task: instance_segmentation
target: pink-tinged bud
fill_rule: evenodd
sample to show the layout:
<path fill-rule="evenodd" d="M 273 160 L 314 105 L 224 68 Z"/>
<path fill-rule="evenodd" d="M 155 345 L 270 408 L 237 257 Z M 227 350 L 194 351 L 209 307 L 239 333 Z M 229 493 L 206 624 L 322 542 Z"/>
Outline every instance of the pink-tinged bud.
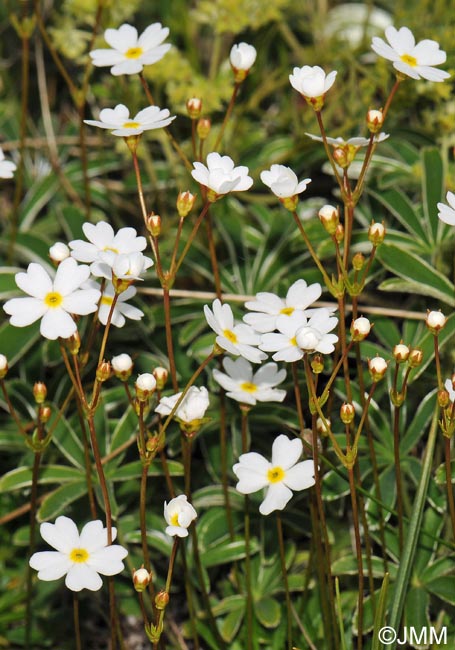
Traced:
<path fill-rule="evenodd" d="M 353 341 L 361 341 L 365 339 L 368 335 L 371 329 L 371 325 L 370 321 L 366 318 L 362 316 L 354 320 L 351 325 L 350 330 Z"/>
<path fill-rule="evenodd" d="M 151 435 L 147 438 L 146 443 L 146 449 L 149 453 L 153 455 L 162 450 L 164 446 L 163 443 L 163 437 L 158 434 L 154 434 L 156 435 Z"/>
<path fill-rule="evenodd" d="M 400 342 L 400 344 L 395 345 L 393 349 L 393 355 L 397 363 L 401 363 L 407 361 L 409 357 L 410 353 L 410 348 L 406 345 Z"/>
<path fill-rule="evenodd" d="M 321 417 L 317 418 L 316 426 L 317 432 L 322 436 L 327 436 L 330 429 L 331 424 L 331 420 L 329 418 L 325 418 L 324 422 Z"/>
<path fill-rule="evenodd" d="M 49 248 L 49 256 L 52 261 L 56 264 L 58 264 L 70 256 L 70 250 L 66 243 L 58 242 L 54 244 Z"/>
<path fill-rule="evenodd" d="M 112 358 L 111 363 L 113 371 L 116 377 L 122 381 L 125 381 L 131 376 L 133 368 L 133 362 L 131 357 L 127 353 L 123 353 Z"/>
<path fill-rule="evenodd" d="M 7 375 L 8 371 L 9 370 L 7 357 L 4 354 L 0 354 L 0 379 L 2 379 Z"/>
<path fill-rule="evenodd" d="M 158 215 L 152 213 L 147 217 L 146 224 L 148 230 L 153 237 L 158 237 L 161 232 L 161 217 Z"/>
<path fill-rule="evenodd" d="M 333 151 L 332 155 L 334 160 L 342 169 L 346 169 L 351 163 L 353 158 L 350 154 L 349 149 L 344 147 L 336 147 Z"/>
<path fill-rule="evenodd" d="M 369 228 L 368 233 L 368 238 L 371 243 L 376 247 L 380 245 L 384 241 L 386 230 L 383 223 L 376 222 L 372 222 Z"/>
<path fill-rule="evenodd" d="M 447 319 L 445 315 L 440 311 L 427 311 L 427 315 L 425 323 L 430 332 L 437 336 L 447 323 Z"/>
<path fill-rule="evenodd" d="M 197 124 L 197 133 L 200 140 L 205 140 L 208 136 L 210 132 L 211 128 L 211 123 L 210 119 L 206 118 L 200 118 Z"/>
<path fill-rule="evenodd" d="M 352 263 L 353 269 L 356 271 L 361 271 L 364 266 L 365 262 L 365 258 L 363 254 L 359 252 L 353 256 Z"/>
<path fill-rule="evenodd" d="M 450 396 L 447 390 L 443 389 L 439 391 L 438 392 L 437 396 L 439 408 L 446 408 L 451 403 L 450 400 Z"/>
<path fill-rule="evenodd" d="M 155 605 L 158 610 L 164 610 L 169 602 L 169 594 L 165 591 L 161 591 L 156 594 L 155 599 Z"/>
<path fill-rule="evenodd" d="M 187 100 L 186 105 L 187 111 L 189 116 L 192 120 L 197 119 L 200 117 L 202 109 L 202 99 L 195 97 L 193 97 Z"/>
<path fill-rule="evenodd" d="M 324 365 L 323 356 L 319 354 L 316 354 L 312 357 L 311 362 L 311 367 L 314 374 L 318 374 L 322 373 L 324 369 Z"/>
<path fill-rule="evenodd" d="M 331 205 L 325 205 L 319 210 L 318 215 L 320 220 L 324 228 L 329 235 L 334 235 L 339 224 L 339 214 L 337 208 Z"/>
<path fill-rule="evenodd" d="M 338 224 L 338 225 L 335 231 L 334 236 L 338 244 L 343 243 L 344 239 L 344 235 L 345 233 L 344 228 L 342 224 Z"/>
<path fill-rule="evenodd" d="M 159 391 L 162 391 L 167 381 L 169 375 L 169 371 L 163 367 L 156 367 L 153 371 L 153 375 L 156 381 L 156 386 Z"/>
<path fill-rule="evenodd" d="M 355 409 L 352 403 L 345 403 L 341 406 L 340 411 L 340 417 L 343 423 L 346 424 L 350 424 L 353 420 L 355 416 Z"/>
<path fill-rule="evenodd" d="M 108 361 L 103 360 L 98 366 L 96 372 L 96 379 L 100 382 L 104 382 L 108 380 L 112 374 L 112 370 L 111 363 Z"/>
<path fill-rule="evenodd" d="M 371 377 L 374 382 L 380 381 L 384 376 L 387 370 L 387 363 L 385 359 L 381 357 L 377 356 L 372 359 L 368 360 L 368 364 Z"/>
<path fill-rule="evenodd" d="M 69 351 L 71 355 L 77 355 L 79 352 L 81 345 L 81 341 L 80 336 L 78 331 L 77 331 L 65 340 Z"/>
<path fill-rule="evenodd" d="M 42 382 L 36 382 L 33 387 L 33 393 L 36 405 L 37 404 L 41 404 L 45 401 L 47 394 L 47 389 L 46 385 Z"/>
<path fill-rule="evenodd" d="M 423 360 L 423 351 L 419 348 L 413 348 L 410 352 L 408 359 L 408 363 L 410 367 L 414 368 L 420 366 Z"/>
<path fill-rule="evenodd" d="M 39 414 L 39 418 L 40 422 L 44 424 L 48 422 L 51 416 L 52 412 L 50 407 L 49 406 L 45 406 L 40 408 Z"/>
<path fill-rule="evenodd" d="M 366 119 L 367 127 L 370 132 L 374 134 L 378 133 L 381 129 L 384 123 L 384 118 L 383 111 L 381 110 L 370 109 L 367 113 Z"/>
<path fill-rule="evenodd" d="M 153 393 L 156 389 L 156 381 L 154 376 L 150 373 L 139 374 L 135 383 L 136 394 L 139 401 L 146 401 Z"/>
<path fill-rule="evenodd" d="M 133 581 L 134 587 L 137 592 L 143 592 L 147 588 L 150 583 L 152 579 L 152 573 L 148 571 L 142 566 L 141 568 L 133 572 Z"/>
<path fill-rule="evenodd" d="M 178 213 L 181 218 L 185 218 L 189 213 L 192 209 L 195 203 L 196 195 L 188 191 L 180 192 L 178 196 L 176 205 Z"/>

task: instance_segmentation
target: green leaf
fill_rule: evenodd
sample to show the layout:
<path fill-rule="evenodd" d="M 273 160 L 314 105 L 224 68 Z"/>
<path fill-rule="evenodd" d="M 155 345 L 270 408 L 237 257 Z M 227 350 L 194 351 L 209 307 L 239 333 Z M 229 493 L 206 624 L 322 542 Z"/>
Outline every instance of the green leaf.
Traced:
<path fill-rule="evenodd" d="M 455 605 L 455 593 L 454 584 L 455 580 L 454 576 L 443 576 L 441 577 L 426 583 L 426 588 L 432 593 L 451 605 Z"/>
<path fill-rule="evenodd" d="M 387 593 L 389 582 L 389 573 L 385 573 L 379 596 L 374 620 L 373 638 L 372 645 L 372 650 L 380 650 L 381 643 L 379 635 L 379 630 L 384 626 L 386 618 Z"/>
<path fill-rule="evenodd" d="M 80 468 L 85 468 L 85 458 L 83 445 L 81 439 L 74 430 L 64 416 L 61 416 L 53 432 L 52 438 L 52 442 L 73 465 Z M 53 410 L 55 414 L 49 422 L 48 429 L 51 429 L 55 420 L 58 416 L 58 408 L 55 406 Z"/>
<path fill-rule="evenodd" d="M 258 619 L 263 626 L 269 629 L 273 629 L 279 625 L 281 618 L 281 609 L 279 603 L 274 599 L 270 597 L 266 597 L 254 602 L 254 610 Z"/>
<path fill-rule="evenodd" d="M 396 495 L 396 486 L 394 466 L 389 466 L 380 474 L 379 478 L 381 497 L 381 501 L 389 510 L 383 509 L 383 516 L 386 521 L 389 517 L 388 511 L 392 509 L 395 503 Z M 374 501 L 370 499 L 366 499 L 366 509 L 369 525 L 373 531 L 379 527 L 380 516 L 379 515 L 379 505 Z M 372 488 L 374 494 L 374 488 Z"/>
<path fill-rule="evenodd" d="M 332 573 L 335 575 L 358 575 L 358 566 L 356 557 L 353 555 L 347 555 L 334 561 L 332 564 Z M 384 562 L 382 558 L 374 556 L 371 559 L 373 576 L 376 578 L 382 578 L 384 575 Z M 396 564 L 389 563 L 388 569 L 392 579 L 395 579 L 397 570 Z M 368 566 L 366 555 L 362 557 L 364 569 Z"/>
<path fill-rule="evenodd" d="M 39 323 L 35 323 L 29 326 L 21 328 L 15 327 L 9 324 L 9 322 L 4 322 L 0 327 L 0 339 L 3 350 L 8 352 L 8 364 L 11 367 L 24 356 L 40 337 L 39 328 Z"/>
<path fill-rule="evenodd" d="M 72 503 L 83 496 L 87 493 L 87 488 L 86 481 L 84 480 L 61 486 L 49 495 L 45 497 L 37 514 L 37 517 L 40 522 L 46 521 L 52 519 L 65 512 L 66 508 Z"/>
<path fill-rule="evenodd" d="M 126 410 L 117 424 L 111 436 L 110 453 L 111 453 L 120 447 L 134 436 L 138 425 L 138 419 L 136 414 L 130 405 Z M 121 456 L 120 454 L 116 457 L 117 463 L 120 462 Z"/>
<path fill-rule="evenodd" d="M 435 472 L 435 482 L 439 485 L 446 485 L 446 467 L 445 463 L 441 463 L 443 464 L 439 465 Z M 451 476 L 450 480 L 453 485 L 455 482 L 455 460 L 450 460 L 450 476 Z"/>
<path fill-rule="evenodd" d="M 220 629 L 220 633 L 223 639 L 228 643 L 232 642 L 237 634 L 242 622 L 244 616 L 244 612 L 236 611 L 232 611 L 223 619 Z"/>
<path fill-rule="evenodd" d="M 124 465 L 119 468 L 114 465 L 109 463 L 106 468 L 105 473 L 106 478 L 113 481 L 127 481 L 133 479 L 140 479 L 142 472 L 142 463 L 139 461 L 134 461 Z M 174 461 L 168 460 L 167 465 L 171 476 L 183 476 L 183 465 L 178 461 Z M 148 476 L 151 477 L 163 476 L 164 470 L 157 460 L 149 466 Z"/>
<path fill-rule="evenodd" d="M 428 234 L 422 224 L 422 221 L 415 209 L 415 205 L 411 201 L 404 193 L 396 189 L 389 189 L 380 193 L 370 191 L 369 194 L 382 204 L 401 224 L 408 232 L 425 244 L 429 243 Z"/>
<path fill-rule="evenodd" d="M 455 573 L 455 559 L 449 556 L 447 557 L 440 558 L 426 567 L 420 572 L 419 579 L 423 584 L 425 584 L 441 577 L 449 573 Z"/>
<path fill-rule="evenodd" d="M 422 588 L 413 586 L 407 591 L 405 606 L 405 616 L 406 626 L 413 627 L 419 630 L 429 626 L 428 608 L 430 599 L 428 593 Z"/>
<path fill-rule="evenodd" d="M 437 203 L 442 200 L 444 187 L 444 166 L 439 148 L 433 147 L 428 147 L 421 150 L 422 170 L 422 182 L 423 208 L 425 219 L 425 223 L 428 225 L 432 239 L 436 244 L 439 221 L 437 214 Z"/>
<path fill-rule="evenodd" d="M 40 467 L 38 480 L 39 484 L 63 483 L 76 481 L 85 477 L 82 473 L 74 468 L 60 465 L 49 465 Z M 32 468 L 28 467 L 19 467 L 3 475 L 0 480 L 0 492 L 6 492 L 32 486 Z"/>
<path fill-rule="evenodd" d="M 432 416 L 434 408 L 434 398 L 437 388 L 426 395 L 420 403 L 414 417 L 411 422 L 406 428 L 406 432 L 400 443 L 400 456 L 403 458 L 409 454 L 425 433 Z"/>
<path fill-rule="evenodd" d="M 244 559 L 246 556 L 245 540 L 237 540 L 230 542 L 226 542 L 214 547 L 212 547 L 203 552 L 201 556 L 202 565 L 206 568 L 208 568 Z M 257 553 L 259 549 L 257 541 L 252 539 L 250 542 L 250 555 Z"/>

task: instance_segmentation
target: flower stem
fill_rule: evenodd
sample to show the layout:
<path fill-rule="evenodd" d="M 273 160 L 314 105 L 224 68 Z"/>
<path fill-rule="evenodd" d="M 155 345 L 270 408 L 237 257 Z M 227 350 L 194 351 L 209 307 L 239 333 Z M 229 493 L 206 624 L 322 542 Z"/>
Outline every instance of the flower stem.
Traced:
<path fill-rule="evenodd" d="M 313 260 L 316 264 L 324 279 L 326 286 L 331 293 L 335 296 L 334 289 L 331 281 L 310 241 L 304 229 L 299 217 L 295 211 L 293 211 L 292 215 L 297 226 L 310 253 Z"/>
<path fill-rule="evenodd" d="M 354 474 L 354 467 L 349 466 L 348 469 L 351 500 L 356 550 L 358 573 L 358 627 L 357 646 L 358 650 L 362 650 L 363 640 L 363 617 L 364 579 L 361 542 L 360 537 L 360 532 L 358 511 L 356 490 Z M 350 451 L 350 444 L 347 449 Z"/>
<path fill-rule="evenodd" d="M 245 545 L 245 570 L 246 592 L 246 626 L 245 631 L 246 639 L 245 650 L 252 650 L 253 646 L 253 602 L 251 584 L 251 568 L 250 545 L 250 504 L 248 495 L 244 496 L 244 523 Z M 241 405 L 241 428 L 242 454 L 248 453 L 248 417 L 249 407 L 245 405 Z"/>
<path fill-rule="evenodd" d="M 287 650 L 292 650 L 293 646 L 292 641 L 292 618 L 291 599 L 286 564 L 284 540 L 281 516 L 279 512 L 277 512 L 276 517 L 277 528 L 281 567 L 285 593 L 287 616 Z"/>
<path fill-rule="evenodd" d="M 73 617 L 74 621 L 75 641 L 76 650 L 82 650 L 81 635 L 80 630 L 79 607 L 79 602 L 77 593 L 73 591 Z"/>
<path fill-rule="evenodd" d="M 35 547 L 36 535 L 36 517 L 37 503 L 38 481 L 39 472 L 41 457 L 41 452 L 35 452 L 32 473 L 32 477 L 30 499 L 29 536 L 29 558 L 33 555 Z M 33 609 L 32 605 L 33 595 L 32 570 L 31 566 L 27 562 L 27 575 L 26 584 L 27 586 L 25 626 L 25 646 L 27 650 L 31 650 L 31 640 L 33 613 Z"/>
<path fill-rule="evenodd" d="M 217 138 L 214 146 L 212 151 L 217 151 L 220 145 L 228 122 L 232 112 L 241 83 L 236 82 L 234 86 L 233 92 L 227 109 Z"/>
<path fill-rule="evenodd" d="M 190 234 L 188 238 L 185 246 L 182 253 L 179 258 L 175 266 L 175 270 L 172 279 L 174 279 L 192 243 L 202 221 L 210 206 L 210 202 L 206 202 L 203 207 L 201 212 L 196 221 Z"/>
<path fill-rule="evenodd" d="M 445 437 L 444 441 L 445 451 L 445 464 L 446 482 L 447 496 L 449 505 L 449 509 L 451 521 L 453 538 L 455 543 L 455 507 L 453 490 L 451 472 L 451 440 L 449 437 Z"/>

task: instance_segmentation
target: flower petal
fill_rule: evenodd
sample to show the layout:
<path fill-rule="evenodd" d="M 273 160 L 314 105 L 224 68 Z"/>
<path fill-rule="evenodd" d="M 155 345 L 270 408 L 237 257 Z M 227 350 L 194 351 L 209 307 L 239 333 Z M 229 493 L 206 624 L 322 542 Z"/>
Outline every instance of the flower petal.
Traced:
<path fill-rule="evenodd" d="M 77 563 L 72 566 L 68 572 L 65 581 L 66 586 L 71 590 L 78 592 L 85 588 L 91 591 L 98 591 L 102 586 L 102 581 L 99 575 L 90 567 L 86 564 L 82 563 Z"/>
<path fill-rule="evenodd" d="M 259 512 L 264 515 L 268 515 L 275 510 L 283 510 L 293 495 L 292 491 L 282 483 L 270 484 L 265 498 L 259 508 Z"/>
<path fill-rule="evenodd" d="M 11 316 L 10 322 L 12 326 L 21 327 L 27 326 L 39 319 L 45 314 L 48 309 L 44 301 L 34 298 L 27 298 L 14 298 L 6 302 L 3 307 L 6 313 Z"/>
<path fill-rule="evenodd" d="M 283 482 L 292 490 L 297 491 L 308 488 L 315 484 L 314 471 L 314 464 L 313 460 L 305 460 L 295 465 L 285 472 L 286 474 Z"/>
<path fill-rule="evenodd" d="M 64 576 L 71 567 L 72 563 L 67 555 L 59 552 L 48 551 L 34 553 L 31 557 L 29 563 L 32 568 L 38 571 L 38 578 L 45 581 L 49 581 L 58 579 Z"/>
<path fill-rule="evenodd" d="M 75 322 L 69 314 L 60 308 L 48 310 L 43 316 L 40 327 L 40 331 L 41 335 L 50 340 L 55 340 L 60 337 L 63 338 L 68 338 L 78 330 Z"/>
<path fill-rule="evenodd" d="M 124 565 L 122 561 L 128 554 L 128 551 L 120 545 L 111 545 L 89 554 L 90 556 L 86 564 L 97 572 L 103 575 L 114 575 L 119 573 L 124 569 Z"/>
<path fill-rule="evenodd" d="M 282 434 L 275 439 L 272 448 L 272 466 L 278 466 L 285 470 L 291 468 L 298 460 L 302 454 L 303 446 L 302 442 L 299 438 L 289 439 L 286 435 Z"/>
<path fill-rule="evenodd" d="M 26 273 L 21 272 L 16 274 L 15 279 L 17 286 L 29 295 L 39 299 L 43 299 L 47 293 L 52 292 L 52 281 L 45 269 L 39 263 L 30 263 Z"/>
<path fill-rule="evenodd" d="M 59 516 L 53 524 L 46 522 L 41 524 L 40 529 L 41 537 L 51 546 L 63 553 L 69 553 L 71 549 L 79 546 L 79 533 L 76 525 L 70 518 L 63 516 Z"/>

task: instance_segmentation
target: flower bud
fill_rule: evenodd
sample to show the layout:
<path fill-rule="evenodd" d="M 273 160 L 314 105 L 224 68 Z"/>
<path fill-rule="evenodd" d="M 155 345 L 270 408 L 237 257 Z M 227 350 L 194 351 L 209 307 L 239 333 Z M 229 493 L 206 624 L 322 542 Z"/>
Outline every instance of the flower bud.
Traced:
<path fill-rule="evenodd" d="M 334 235 L 339 224 L 339 214 L 337 208 L 331 205 L 326 204 L 320 209 L 318 213 L 319 218 L 324 228 L 330 235 Z"/>
<path fill-rule="evenodd" d="M 189 116 L 192 120 L 197 119 L 200 117 L 202 109 L 202 99 L 195 97 L 193 97 L 187 100 L 186 105 L 187 111 Z"/>
<path fill-rule="evenodd" d="M 386 230 L 383 223 L 376 222 L 372 222 L 369 228 L 368 233 L 368 238 L 371 243 L 376 247 L 380 245 L 384 241 Z"/>
<path fill-rule="evenodd" d="M 368 359 L 368 363 L 370 374 L 374 382 L 380 381 L 384 376 L 386 372 L 387 368 L 387 363 L 385 359 L 381 357 L 377 356 L 372 359 Z"/>
<path fill-rule="evenodd" d="M 156 381 L 156 386 L 159 391 L 163 390 L 169 376 L 169 372 L 166 368 L 162 367 L 156 367 L 153 371 L 153 375 Z"/>
<path fill-rule="evenodd" d="M 61 242 L 57 242 L 50 247 L 49 252 L 49 256 L 52 261 L 57 264 L 68 258 L 70 255 L 70 249 L 66 244 Z"/>
<path fill-rule="evenodd" d="M 44 424 L 48 422 L 51 416 L 52 412 L 50 407 L 49 406 L 45 406 L 40 408 L 39 413 L 39 418 L 40 422 Z"/>
<path fill-rule="evenodd" d="M 178 196 L 176 205 L 178 213 L 181 218 L 185 218 L 189 213 L 192 209 L 195 203 L 196 195 L 188 191 L 180 192 Z"/>
<path fill-rule="evenodd" d="M 123 353 L 112 358 L 111 362 L 113 371 L 116 377 L 122 381 L 126 381 L 131 375 L 133 368 L 133 362 L 130 356 L 125 353 Z"/>
<path fill-rule="evenodd" d="M 147 438 L 146 443 L 146 450 L 151 454 L 155 454 L 159 451 L 163 449 L 163 438 L 158 434 L 154 434 L 156 435 L 151 435 Z"/>
<path fill-rule="evenodd" d="M 353 341 L 361 341 L 365 339 L 368 335 L 371 329 L 371 325 L 370 321 L 366 318 L 362 316 L 354 320 L 351 325 L 350 330 Z"/>
<path fill-rule="evenodd" d="M 420 366 L 423 360 L 423 351 L 419 348 L 413 348 L 410 352 L 408 359 L 408 363 L 411 368 L 414 368 Z"/>
<path fill-rule="evenodd" d="M 367 113 L 366 118 L 367 126 L 369 131 L 374 134 L 378 133 L 382 127 L 384 122 L 384 118 L 382 110 L 370 109 Z"/>
<path fill-rule="evenodd" d="M 363 254 L 359 252 L 353 256 L 352 263 L 352 265 L 355 271 L 361 271 L 364 266 L 365 262 L 365 258 Z"/>
<path fill-rule="evenodd" d="M 6 375 L 8 371 L 9 367 L 8 366 L 8 362 L 7 358 L 4 354 L 0 354 L 0 379 L 3 379 Z"/>
<path fill-rule="evenodd" d="M 103 360 L 98 366 L 96 372 L 96 378 L 99 382 L 103 382 L 109 379 L 111 375 L 112 371 L 111 362 Z"/>
<path fill-rule="evenodd" d="M 311 367 L 314 374 L 319 374 L 324 371 L 324 367 L 323 356 L 319 354 L 315 354 L 311 360 Z"/>
<path fill-rule="evenodd" d="M 152 579 L 152 573 L 148 571 L 142 566 L 141 568 L 133 572 L 133 581 L 134 587 L 137 592 L 143 592 L 147 588 L 150 583 Z"/>
<path fill-rule="evenodd" d="M 335 239 L 339 245 L 341 243 L 344 241 L 344 228 L 342 224 L 338 224 L 334 234 Z"/>
<path fill-rule="evenodd" d="M 343 147 L 336 147 L 333 151 L 332 155 L 335 163 L 343 169 L 346 169 L 350 165 L 352 161 L 349 155 L 347 150 Z"/>
<path fill-rule="evenodd" d="M 340 411 L 340 417 L 343 423 L 345 424 L 349 424 L 353 421 L 355 414 L 355 409 L 352 403 L 345 403 L 341 406 Z"/>
<path fill-rule="evenodd" d="M 443 389 L 439 391 L 438 392 L 437 397 L 438 401 L 438 405 L 442 408 L 446 408 L 450 403 L 450 397 L 448 391 L 444 389 Z"/>
<path fill-rule="evenodd" d="M 150 373 L 139 374 L 135 383 L 136 393 L 138 400 L 145 401 L 152 395 L 156 388 L 156 381 L 154 376 Z"/>
<path fill-rule="evenodd" d="M 301 435 L 303 440 L 304 441 L 313 448 L 313 433 L 311 429 L 307 428 L 305 428 L 302 433 Z M 322 445 L 321 440 L 318 436 L 317 439 L 317 447 L 319 452 L 322 452 Z"/>
<path fill-rule="evenodd" d="M 331 421 L 329 418 L 325 418 L 325 423 L 320 416 L 317 419 L 316 426 L 317 432 L 322 436 L 327 436 L 331 425 Z"/>
<path fill-rule="evenodd" d="M 81 345 L 81 341 L 80 336 L 78 331 L 76 331 L 76 332 L 66 339 L 66 344 L 71 355 L 77 355 L 80 349 Z"/>
<path fill-rule="evenodd" d="M 164 610 L 169 602 L 169 595 L 166 591 L 162 590 L 162 591 L 158 592 L 155 597 L 155 605 L 158 610 Z"/>
<path fill-rule="evenodd" d="M 234 73 L 234 78 L 236 83 L 242 82 L 246 77 L 249 71 L 255 62 L 257 54 L 256 49 L 251 45 L 243 42 L 233 45 L 230 54 L 230 63 Z"/>
<path fill-rule="evenodd" d="M 47 394 L 47 389 L 46 385 L 42 382 L 36 382 L 33 387 L 33 393 L 36 404 L 41 404 L 45 401 Z"/>
<path fill-rule="evenodd" d="M 442 328 L 443 329 L 447 322 L 446 316 L 440 311 L 429 311 L 428 309 L 425 323 L 430 332 L 437 336 Z"/>
<path fill-rule="evenodd" d="M 161 216 L 151 213 L 147 218 L 146 223 L 147 228 L 150 233 L 153 237 L 158 237 L 161 232 Z"/>
<path fill-rule="evenodd" d="M 206 118 L 202 118 L 198 120 L 197 129 L 197 133 L 200 140 L 205 140 L 208 136 L 210 132 L 211 128 L 211 123 L 210 119 Z"/>
<path fill-rule="evenodd" d="M 407 361 L 410 353 L 410 348 L 406 345 L 401 342 L 399 344 L 395 345 L 393 349 L 393 355 L 397 363 L 401 363 Z"/>

